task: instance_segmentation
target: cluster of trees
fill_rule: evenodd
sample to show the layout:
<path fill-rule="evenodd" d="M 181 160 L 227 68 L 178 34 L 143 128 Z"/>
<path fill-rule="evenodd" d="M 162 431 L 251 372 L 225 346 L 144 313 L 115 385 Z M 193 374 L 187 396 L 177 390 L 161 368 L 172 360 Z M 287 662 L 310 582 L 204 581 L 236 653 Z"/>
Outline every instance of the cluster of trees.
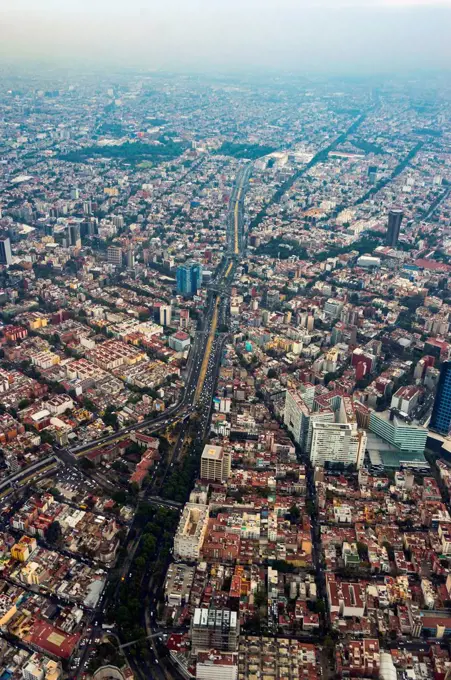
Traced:
<path fill-rule="evenodd" d="M 143 602 L 143 596 L 146 591 L 145 579 L 151 575 L 155 578 L 163 576 L 173 539 L 173 535 L 178 519 L 178 512 L 164 508 L 155 509 L 144 502 L 139 508 L 136 517 L 136 523 L 142 534 L 139 545 L 131 566 L 131 576 L 121 583 L 117 603 L 110 613 L 113 620 L 118 624 L 122 639 L 129 641 L 143 638 L 142 642 L 131 648 L 131 653 L 147 655 L 146 631 L 140 624 Z"/>
<path fill-rule="evenodd" d="M 103 420 L 106 426 L 111 426 L 116 432 L 119 428 L 119 424 L 118 419 L 116 412 L 116 407 L 113 405 L 109 405 L 106 410 L 103 416 Z"/>
<path fill-rule="evenodd" d="M 48 527 L 45 533 L 45 537 L 47 542 L 52 545 L 58 544 L 61 540 L 62 536 L 62 532 L 60 524 L 56 519 Z"/>
<path fill-rule="evenodd" d="M 181 155 L 187 149 L 187 144 L 183 142 L 176 142 L 170 138 L 165 137 L 163 143 L 156 145 L 152 145 L 141 142 L 127 142 L 123 144 L 115 146 L 89 146 L 76 151 L 72 151 L 66 154 L 60 155 L 58 159 L 76 163 L 85 162 L 93 156 L 123 160 L 130 162 L 138 162 L 149 158 L 156 161 L 166 161 L 171 160 Z"/>
<path fill-rule="evenodd" d="M 386 153 L 383 148 L 379 145 L 365 140 L 360 138 L 352 141 L 353 146 L 357 148 L 362 150 L 367 153 L 372 153 L 378 155 Z"/>
<path fill-rule="evenodd" d="M 371 252 L 380 245 L 380 240 L 370 236 L 366 236 L 350 246 L 338 247 L 333 246 L 329 250 L 318 253 L 315 253 L 315 260 L 320 262 L 326 260 L 331 257 L 335 257 L 341 254 L 347 253 L 351 251 L 357 251 L 360 255 L 369 252 Z"/>
<path fill-rule="evenodd" d="M 273 147 L 265 145 L 251 144 L 242 143 L 224 142 L 216 152 L 216 154 L 221 155 L 231 156 L 238 159 L 248 159 L 253 160 L 269 154 L 277 150 Z"/>
<path fill-rule="evenodd" d="M 182 461 L 175 464 L 172 470 L 172 474 L 167 476 L 163 485 L 161 492 L 161 496 L 179 502 L 185 502 L 188 495 L 191 490 L 199 468 L 199 462 L 203 447 L 202 441 L 195 439 L 190 445 L 187 452 Z"/>
<path fill-rule="evenodd" d="M 290 239 L 285 239 L 278 237 L 272 239 L 269 241 L 258 246 L 255 252 L 256 255 L 265 255 L 283 260 L 296 255 L 299 259 L 308 259 L 308 254 L 305 248 L 299 245 L 297 241 Z"/>

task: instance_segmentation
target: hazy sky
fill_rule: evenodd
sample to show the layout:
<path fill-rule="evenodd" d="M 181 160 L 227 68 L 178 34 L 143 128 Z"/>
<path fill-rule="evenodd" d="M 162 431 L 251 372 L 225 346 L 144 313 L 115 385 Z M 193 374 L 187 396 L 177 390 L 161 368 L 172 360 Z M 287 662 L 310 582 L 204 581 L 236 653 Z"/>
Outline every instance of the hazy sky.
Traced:
<path fill-rule="evenodd" d="M 131 65 L 154 69 L 190 70 L 274 68 L 305 72 L 318 71 L 380 72 L 424 68 L 451 68 L 451 0 L 0 0 L 0 61 L 23 59 L 57 59 L 63 63 L 79 61 Z"/>

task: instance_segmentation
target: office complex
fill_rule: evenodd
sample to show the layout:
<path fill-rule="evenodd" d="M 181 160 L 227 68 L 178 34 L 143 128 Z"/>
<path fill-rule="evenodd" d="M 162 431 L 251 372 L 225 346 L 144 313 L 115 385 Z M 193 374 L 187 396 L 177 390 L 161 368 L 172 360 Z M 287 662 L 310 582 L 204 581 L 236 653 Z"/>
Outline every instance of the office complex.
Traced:
<path fill-rule="evenodd" d="M 178 267 L 176 275 L 177 285 L 177 292 L 183 295 L 195 295 L 201 286 L 202 282 L 202 265 L 196 262 L 188 262 Z"/>
<path fill-rule="evenodd" d="M 370 430 L 390 444 L 396 447 L 401 451 L 406 452 L 424 453 L 428 431 L 424 427 L 407 422 L 403 420 L 396 414 L 395 410 L 393 410 L 382 412 L 371 412 L 370 419 Z"/>
<path fill-rule="evenodd" d="M 449 432 L 451 424 L 451 361 L 445 361 L 442 365 L 430 422 L 430 429 L 446 436 Z"/>
<path fill-rule="evenodd" d="M 231 469 L 231 457 L 229 453 L 224 451 L 221 446 L 205 445 L 201 458 L 201 478 L 210 481 L 226 481 L 230 475 Z"/>
<path fill-rule="evenodd" d="M 389 211 L 388 224 L 386 238 L 386 245 L 389 246 L 396 247 L 399 239 L 400 230 L 403 217 L 403 211 L 399 209 L 392 209 Z"/>
<path fill-rule="evenodd" d="M 330 423 L 314 422 L 312 426 L 312 438 L 310 455 L 310 459 L 313 466 L 324 466 L 325 463 L 342 463 L 346 465 L 355 465 L 358 469 L 362 466 L 365 454 L 366 440 L 366 432 L 356 430 L 350 423 Z"/>
<path fill-rule="evenodd" d="M 10 241 L 9 237 L 4 236 L 0 238 L 0 264 L 6 265 L 10 265 L 12 262 L 12 257 Z"/>

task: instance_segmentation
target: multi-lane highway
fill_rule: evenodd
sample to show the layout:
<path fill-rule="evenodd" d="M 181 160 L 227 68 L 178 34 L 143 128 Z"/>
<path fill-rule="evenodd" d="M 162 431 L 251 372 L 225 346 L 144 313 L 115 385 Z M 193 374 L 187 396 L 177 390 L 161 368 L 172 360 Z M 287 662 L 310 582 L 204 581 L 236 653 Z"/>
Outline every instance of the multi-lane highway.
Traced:
<path fill-rule="evenodd" d="M 228 300 L 232 279 L 232 273 L 244 245 L 244 199 L 251 168 L 248 166 L 239 173 L 230 201 L 227 233 L 228 239 L 228 261 L 215 281 L 207 316 L 209 320 L 205 325 L 208 330 L 208 334 L 203 344 L 205 354 L 196 357 L 193 363 L 197 371 L 197 383 L 193 393 L 191 385 L 189 391 L 192 404 L 199 416 L 198 436 L 202 438 L 207 434 L 211 408 L 219 370 L 225 336 L 217 332 L 218 322 L 228 318 Z M 151 676 L 162 680 L 170 675 L 179 677 L 175 669 L 168 673 L 168 668 L 159 656 L 157 643 L 153 635 L 157 629 L 155 625 L 155 610 L 159 585 L 151 578 L 148 585 L 148 597 L 150 605 L 144 612 L 144 621 L 149 641 L 149 651 L 154 661 L 146 661 L 146 671 L 151 673 Z M 181 441 L 186 430 L 182 427 L 170 464 L 175 464 L 182 448 Z"/>

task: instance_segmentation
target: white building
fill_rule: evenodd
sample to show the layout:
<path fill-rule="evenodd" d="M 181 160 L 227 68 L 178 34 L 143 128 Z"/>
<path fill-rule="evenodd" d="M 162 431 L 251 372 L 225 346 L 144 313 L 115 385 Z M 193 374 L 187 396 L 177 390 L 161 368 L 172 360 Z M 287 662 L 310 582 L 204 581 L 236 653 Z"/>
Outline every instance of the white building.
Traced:
<path fill-rule="evenodd" d="M 201 458 L 201 479 L 221 482 L 227 480 L 230 475 L 231 469 L 231 458 L 230 453 L 224 451 L 221 446 L 205 445 Z"/>
<path fill-rule="evenodd" d="M 308 385 L 303 392 L 298 392 L 287 390 L 285 400 L 284 419 L 284 423 L 292 434 L 295 440 L 299 445 L 303 446 L 307 437 L 308 425 L 311 409 L 313 405 L 314 395 L 314 386 Z"/>
<path fill-rule="evenodd" d="M 310 457 L 313 466 L 323 466 L 327 462 L 339 462 L 346 465 L 352 464 L 359 468 L 362 466 L 364 458 L 367 438 L 365 432 L 356 430 L 351 424 L 314 422 L 312 426 L 312 437 Z"/>
<path fill-rule="evenodd" d="M 196 680 L 237 680 L 238 674 L 238 655 L 234 653 L 218 652 L 215 650 L 201 651 L 197 653 L 196 676 Z"/>

